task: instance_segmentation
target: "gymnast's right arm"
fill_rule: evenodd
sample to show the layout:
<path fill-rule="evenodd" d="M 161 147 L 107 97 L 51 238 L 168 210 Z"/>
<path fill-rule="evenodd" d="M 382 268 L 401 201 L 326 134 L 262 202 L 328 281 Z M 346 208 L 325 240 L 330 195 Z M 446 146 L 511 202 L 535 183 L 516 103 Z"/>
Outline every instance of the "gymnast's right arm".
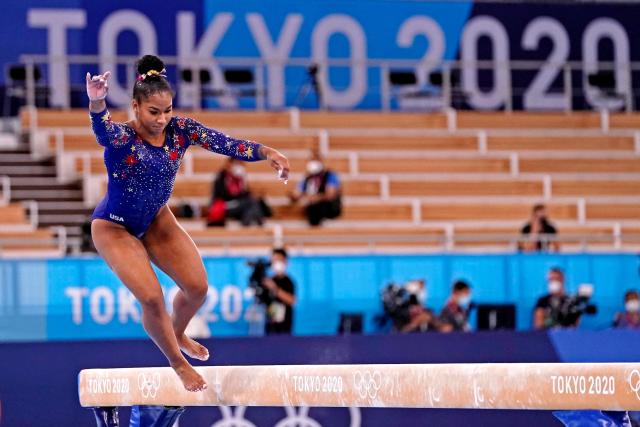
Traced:
<path fill-rule="evenodd" d="M 107 108 L 105 99 L 108 91 L 108 79 L 111 73 L 108 71 L 103 74 L 92 76 L 88 72 L 86 76 L 86 84 L 87 94 L 90 102 L 89 108 L 92 126 L 93 131 L 99 144 L 106 147 L 114 144 L 121 132 L 120 126 L 113 123 Z"/>

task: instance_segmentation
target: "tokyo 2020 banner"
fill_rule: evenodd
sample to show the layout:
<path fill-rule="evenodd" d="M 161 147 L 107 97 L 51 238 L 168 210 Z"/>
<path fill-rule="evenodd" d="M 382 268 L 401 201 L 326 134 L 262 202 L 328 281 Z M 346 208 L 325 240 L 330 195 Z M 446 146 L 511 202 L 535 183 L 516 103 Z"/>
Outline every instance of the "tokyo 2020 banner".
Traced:
<path fill-rule="evenodd" d="M 247 0 L 189 0 L 159 4 L 151 0 L 97 2 L 78 0 L 60 0 L 53 5 L 48 0 L 5 1 L 0 19 L 0 37 L 7 42 L 0 53 L 0 61 L 6 64 L 17 63 L 23 55 L 38 55 L 44 77 L 51 86 L 50 105 L 68 105 L 74 88 L 79 91 L 85 72 L 111 69 L 115 73 L 108 101 L 115 105 L 127 105 L 133 70 L 122 64 L 143 53 L 157 53 L 169 59 L 169 75 L 178 90 L 178 104 L 189 107 L 192 91 L 182 72 L 195 64 L 206 64 L 208 85 L 219 94 L 207 101 L 209 106 L 230 108 L 262 106 L 275 109 L 291 106 L 316 108 L 318 100 L 304 91 L 309 88 L 309 63 L 322 64 L 317 78 L 326 106 L 335 109 L 429 107 L 429 99 L 402 98 L 402 91 L 389 86 L 388 75 L 395 70 L 416 72 L 412 88 L 423 95 L 443 90 L 436 76 L 444 71 L 447 61 L 462 61 L 450 76 L 452 88 L 460 94 L 457 107 L 486 110 L 510 108 L 536 110 L 576 108 L 633 108 L 637 100 L 630 95 L 640 84 L 640 69 L 635 69 L 640 57 L 639 36 L 640 5 L 634 2 L 605 4 L 500 3 L 464 1 L 440 1 L 366 0 L 341 1 Z M 255 71 L 254 81 L 262 88 L 261 101 L 226 91 L 225 70 L 246 66 Z M 605 79 L 612 85 L 605 93 L 588 76 L 609 70 Z"/>

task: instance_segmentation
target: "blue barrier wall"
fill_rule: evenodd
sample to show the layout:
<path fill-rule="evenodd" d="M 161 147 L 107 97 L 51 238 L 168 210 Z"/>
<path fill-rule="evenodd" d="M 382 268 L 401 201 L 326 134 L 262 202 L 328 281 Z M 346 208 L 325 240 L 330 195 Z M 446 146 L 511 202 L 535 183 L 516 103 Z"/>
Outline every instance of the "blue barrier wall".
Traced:
<path fill-rule="evenodd" d="M 589 362 L 640 361 L 640 333 L 632 331 L 559 331 L 551 338 L 545 333 L 524 333 L 502 332 L 462 334 L 436 334 L 330 337 L 309 337 L 225 338 L 202 341 L 212 352 L 212 363 L 220 365 L 269 364 L 408 363 L 550 362 L 579 360 Z M 159 350 L 148 340 L 91 341 L 0 344 L 0 397 L 3 427 L 78 426 L 92 426 L 92 414 L 79 406 L 77 394 L 77 374 L 81 369 L 147 366 L 165 366 L 166 362 Z M 308 417 L 324 426 L 339 427 L 438 426 L 458 425 L 489 426 L 561 426 L 547 411 L 512 411 L 348 409 L 315 408 L 308 411 Z M 181 426 L 271 426 L 296 414 L 304 414 L 304 410 L 296 408 L 189 408 L 182 419 Z M 569 359 L 564 359 L 565 351 L 557 351 L 562 346 L 574 347 Z M 603 343 L 615 350 L 615 355 L 606 349 L 602 352 Z M 122 419 L 129 411 L 122 409 Z M 616 384 L 622 388 L 628 384 Z M 230 421 L 235 415 L 236 423 Z"/>
<path fill-rule="evenodd" d="M 640 287 L 639 269 L 640 258 L 631 254 L 523 255 L 506 254 L 502 255 L 427 255 L 299 256 L 291 258 L 290 273 L 295 282 L 298 300 L 294 317 L 294 332 L 298 335 L 335 334 L 341 312 L 362 312 L 365 318 L 365 333 L 377 332 L 374 317 L 381 313 L 380 291 L 385 284 L 419 278 L 427 279 L 428 295 L 427 305 L 437 311 L 441 309 L 449 293 L 451 283 L 457 279 L 465 279 L 473 286 L 473 298 L 476 303 L 515 303 L 517 308 L 517 329 L 530 330 L 532 310 L 537 298 L 546 292 L 546 272 L 550 267 L 559 266 L 566 271 L 568 292 L 575 292 L 579 283 L 593 283 L 595 288 L 593 299 L 599 310 L 597 315 L 583 317 L 581 329 L 602 329 L 610 326 L 615 311 L 622 310 L 624 290 Z M 0 340 L 36 340 L 129 338 L 146 336 L 140 324 L 140 306 L 101 259 L 93 257 L 43 261 L 0 261 Z M 248 312 L 253 300 L 246 287 L 251 268 L 246 265 L 247 258 L 230 257 L 204 259 L 210 282 L 209 296 L 199 314 L 208 324 L 212 333 L 218 336 L 248 335 Z M 169 277 L 159 272 L 160 283 L 165 287 L 167 300 L 171 299 L 177 289 Z"/>

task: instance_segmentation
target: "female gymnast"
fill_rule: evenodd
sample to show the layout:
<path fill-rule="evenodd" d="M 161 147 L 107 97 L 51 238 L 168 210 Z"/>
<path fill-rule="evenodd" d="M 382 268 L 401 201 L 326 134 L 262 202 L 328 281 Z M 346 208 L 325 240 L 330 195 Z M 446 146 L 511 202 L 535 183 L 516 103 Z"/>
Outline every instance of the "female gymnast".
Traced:
<path fill-rule="evenodd" d="M 206 388 L 205 381 L 190 364 L 180 351 L 195 359 L 208 360 L 209 354 L 206 348 L 185 335 L 185 328 L 206 298 L 208 285 L 205 269 L 194 242 L 179 224 L 167 205 L 181 160 L 189 145 L 198 145 L 210 151 L 247 161 L 268 160 L 277 171 L 280 179 L 286 182 L 289 171 L 288 159 L 275 149 L 254 142 L 239 140 L 204 126 L 191 118 L 183 117 L 172 117 L 172 90 L 166 78 L 163 62 L 157 56 L 145 55 L 137 63 L 138 76 L 133 91 L 132 107 L 136 118 L 126 123 L 113 123 L 107 109 L 105 99 L 107 95 L 110 72 L 94 76 L 87 73 L 86 83 L 92 127 L 98 143 L 105 147 L 104 158 L 108 173 L 108 192 L 93 212 L 91 232 L 95 246 L 104 260 L 139 301 L 142 308 L 142 323 L 148 334 L 165 355 L 188 391 L 199 391 Z M 162 289 L 151 266 L 151 261 L 169 275 L 180 288 L 173 303 L 173 312 L 171 318 L 166 311 Z"/>

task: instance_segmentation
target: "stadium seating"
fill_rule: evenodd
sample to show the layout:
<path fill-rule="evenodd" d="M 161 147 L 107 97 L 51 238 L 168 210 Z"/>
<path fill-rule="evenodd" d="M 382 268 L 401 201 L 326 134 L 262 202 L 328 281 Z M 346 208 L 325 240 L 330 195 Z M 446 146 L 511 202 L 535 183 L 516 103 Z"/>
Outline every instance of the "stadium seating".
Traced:
<path fill-rule="evenodd" d="M 640 243 L 619 236 L 639 234 L 633 226 L 639 214 L 640 160 L 634 126 L 640 124 L 640 114 L 610 114 L 605 118 L 599 113 L 462 112 L 444 113 L 316 112 L 229 112 L 207 111 L 201 112 L 178 112 L 238 137 L 260 141 L 290 155 L 293 182 L 286 186 L 274 179 L 274 173 L 266 163 L 247 164 L 252 191 L 266 196 L 275 211 L 271 225 L 282 227 L 280 238 L 273 228 L 243 230 L 232 224 L 230 229 L 205 229 L 202 220 L 189 229 L 197 242 L 222 242 L 236 235 L 235 247 L 253 248 L 278 239 L 307 248 L 353 247 L 367 248 L 387 246 L 458 248 L 501 246 L 515 248 L 520 226 L 527 220 L 533 203 L 546 202 L 552 220 L 562 224 L 560 237 L 575 247 Z M 101 148 L 90 134 L 86 110 L 53 111 L 40 110 L 33 116 L 23 111 L 22 123 L 26 130 L 34 116 L 38 131 L 46 134 L 48 151 L 63 157 L 71 173 L 84 179 L 93 203 L 105 192 L 106 178 Z M 309 149 L 324 151 L 327 165 L 341 175 L 345 199 L 343 216 L 324 227 L 312 230 L 304 226 L 301 207 L 290 205 L 287 196 L 303 174 Z M 177 178 L 171 206 L 188 201 L 204 206 L 209 202 L 213 177 L 224 163 L 224 158 L 194 147 L 185 158 Z M 127 120 L 126 111 L 112 111 L 113 120 Z"/>

